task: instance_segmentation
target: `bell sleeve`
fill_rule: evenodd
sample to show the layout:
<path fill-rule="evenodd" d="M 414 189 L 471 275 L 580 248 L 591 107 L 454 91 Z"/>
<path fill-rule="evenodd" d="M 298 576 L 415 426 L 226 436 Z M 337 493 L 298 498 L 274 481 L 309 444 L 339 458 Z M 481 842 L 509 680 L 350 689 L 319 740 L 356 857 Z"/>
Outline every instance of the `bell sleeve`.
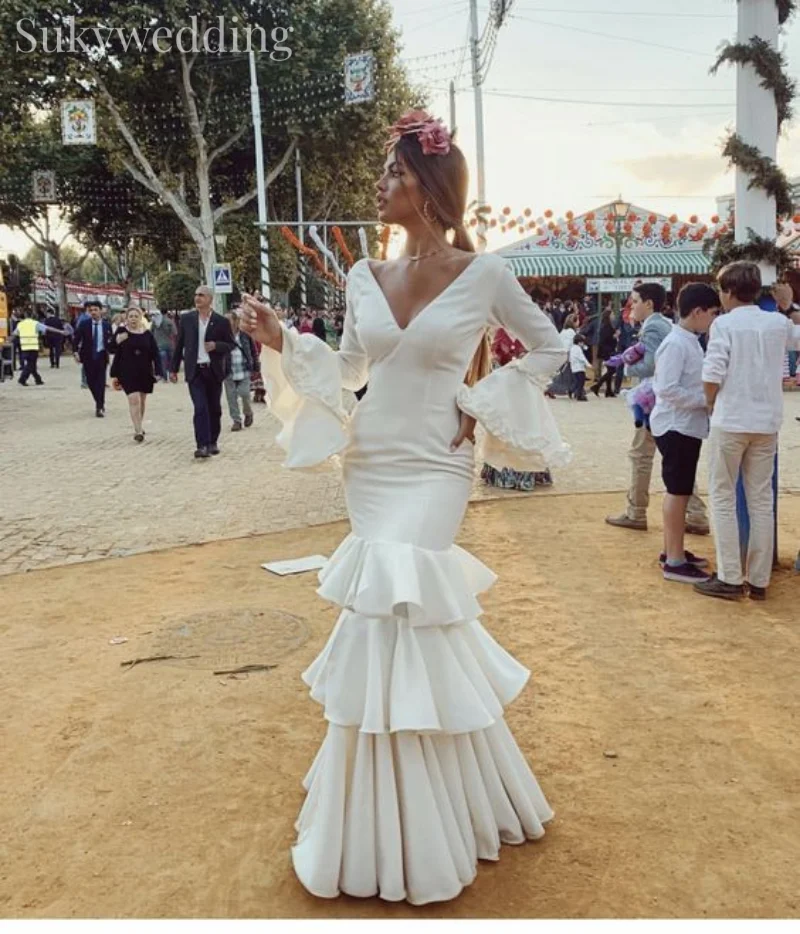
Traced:
<path fill-rule="evenodd" d="M 524 291 L 504 261 L 500 260 L 489 320 L 492 325 L 502 327 L 525 347 L 527 352 L 486 376 L 471 387 L 464 385 L 458 390 L 457 401 L 460 410 L 476 419 L 485 431 L 483 450 L 485 461 L 495 466 L 524 471 L 542 471 L 551 467 L 564 466 L 571 458 L 570 448 L 563 441 L 544 393 L 555 373 L 566 360 L 567 355 L 554 325 Z"/>
<path fill-rule="evenodd" d="M 329 461 L 337 463 L 337 455 L 343 451 L 349 442 L 349 417 L 344 407 L 342 390 L 358 390 L 366 384 L 368 372 L 368 358 L 359 340 L 348 279 L 346 316 L 340 349 L 336 351 L 312 333 L 303 334 L 283 326 L 283 344 L 281 353 L 264 346 L 264 373 L 271 399 L 271 411 L 283 424 L 275 442 L 287 453 L 283 466 L 290 469 L 309 469 L 321 467 Z"/>

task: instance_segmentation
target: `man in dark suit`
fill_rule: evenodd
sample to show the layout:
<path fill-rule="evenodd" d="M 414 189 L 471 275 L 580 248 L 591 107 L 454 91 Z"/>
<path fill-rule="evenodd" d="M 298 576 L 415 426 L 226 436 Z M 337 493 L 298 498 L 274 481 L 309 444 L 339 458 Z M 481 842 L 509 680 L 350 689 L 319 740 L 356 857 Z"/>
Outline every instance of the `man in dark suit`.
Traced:
<path fill-rule="evenodd" d="M 102 315 L 102 305 L 98 299 L 89 299 L 84 304 L 84 308 L 91 316 L 76 326 L 73 340 L 74 344 L 75 359 L 83 365 L 88 385 L 96 405 L 96 417 L 104 417 L 106 374 L 110 354 L 114 351 L 114 345 L 111 325 Z"/>
<path fill-rule="evenodd" d="M 175 383 L 182 360 L 194 408 L 194 429 L 197 447 L 195 458 L 206 458 L 219 453 L 218 441 L 221 425 L 221 402 L 222 388 L 230 366 L 230 354 L 234 347 L 232 329 L 227 319 L 212 310 L 213 292 L 207 285 L 199 285 L 195 293 L 195 310 L 184 313 L 179 318 L 177 339 L 172 361 L 170 380 Z"/>
<path fill-rule="evenodd" d="M 66 330 L 65 323 L 59 315 L 57 310 L 49 308 L 49 314 L 44 323 L 53 331 L 47 334 L 47 344 L 49 349 L 50 365 L 51 368 L 60 368 L 60 360 L 66 335 Z"/>

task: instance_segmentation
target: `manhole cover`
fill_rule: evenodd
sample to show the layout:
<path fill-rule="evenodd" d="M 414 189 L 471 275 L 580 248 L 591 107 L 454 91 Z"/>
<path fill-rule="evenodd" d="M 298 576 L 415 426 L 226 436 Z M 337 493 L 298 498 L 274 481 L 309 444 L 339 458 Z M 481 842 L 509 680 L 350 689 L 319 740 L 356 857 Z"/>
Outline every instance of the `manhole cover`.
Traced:
<path fill-rule="evenodd" d="M 281 611 L 258 609 L 239 609 L 210 613 L 202 613 L 168 621 L 168 628 L 154 632 L 151 655 L 199 656 L 195 658 L 168 660 L 163 664 L 207 670 L 229 669 L 251 664 L 273 665 L 278 663 L 309 640 L 310 631 L 304 619 Z"/>

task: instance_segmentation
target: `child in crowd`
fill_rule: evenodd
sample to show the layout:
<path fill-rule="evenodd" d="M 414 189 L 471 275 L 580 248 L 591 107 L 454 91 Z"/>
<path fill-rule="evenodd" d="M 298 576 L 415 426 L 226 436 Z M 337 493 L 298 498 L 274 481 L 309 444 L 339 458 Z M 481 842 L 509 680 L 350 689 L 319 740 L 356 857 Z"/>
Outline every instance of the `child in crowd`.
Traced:
<path fill-rule="evenodd" d="M 709 421 L 703 383 L 704 354 L 698 336 L 708 331 L 712 320 L 719 310 L 719 298 L 713 287 L 693 282 L 682 289 L 678 297 L 679 320 L 661 343 L 655 354 L 655 372 L 652 385 L 656 401 L 650 417 L 650 429 L 662 457 L 662 478 L 667 491 L 663 502 L 664 551 L 660 557 L 664 579 L 684 583 L 708 582 L 709 574 L 704 570 L 709 562 L 686 551 L 684 545 L 687 505 L 693 492 L 702 442 L 708 435 Z"/>
<path fill-rule="evenodd" d="M 751 262 L 738 261 L 723 268 L 718 277 L 721 301 L 726 314 L 719 317 L 711 328 L 703 371 L 704 390 L 711 414 L 709 456 L 709 493 L 715 529 L 717 572 L 709 581 L 694 585 L 700 594 L 734 601 L 744 595 L 747 581 L 750 599 L 763 600 L 770 580 L 773 558 L 774 530 L 772 481 L 779 429 L 783 418 L 782 372 L 786 350 L 800 347 L 800 314 L 791 314 L 792 289 L 781 283 L 772 291 L 782 311 L 790 310 L 790 317 L 762 310 L 757 304 L 763 287 L 759 267 Z M 736 484 L 741 470 L 750 523 L 746 566 L 742 563 L 736 507 Z"/>
<path fill-rule="evenodd" d="M 583 349 L 585 343 L 585 339 L 581 334 L 576 334 L 569 352 L 569 361 L 573 382 L 571 395 L 578 401 L 587 401 L 587 397 L 585 391 L 586 369 L 590 364 Z"/>

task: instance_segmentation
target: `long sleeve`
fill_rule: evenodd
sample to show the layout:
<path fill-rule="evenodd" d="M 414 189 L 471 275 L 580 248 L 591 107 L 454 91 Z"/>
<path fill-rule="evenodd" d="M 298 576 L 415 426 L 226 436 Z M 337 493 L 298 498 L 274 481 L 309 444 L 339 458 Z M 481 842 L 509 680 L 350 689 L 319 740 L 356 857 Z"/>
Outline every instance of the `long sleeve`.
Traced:
<path fill-rule="evenodd" d="M 183 321 L 179 318 L 177 326 L 177 333 L 175 346 L 172 357 L 171 366 L 172 373 L 177 374 L 180 369 L 184 350 L 184 332 Z"/>
<path fill-rule="evenodd" d="M 569 448 L 562 440 L 544 393 L 553 375 L 568 357 L 554 325 L 524 291 L 503 261 L 499 270 L 489 321 L 502 327 L 528 350 L 526 354 L 495 370 L 472 387 L 461 386 L 457 398 L 459 409 L 477 420 L 485 431 L 484 452 L 485 460 L 494 466 L 523 470 L 539 470 L 567 463 L 571 456 Z"/>
<path fill-rule="evenodd" d="M 688 389 L 684 384 L 684 375 L 686 356 L 684 348 L 674 341 L 664 345 L 659 354 L 653 380 L 653 389 L 657 400 L 665 402 L 677 409 L 691 410 L 696 409 L 705 409 L 706 405 L 705 394 L 701 385 Z"/>
<path fill-rule="evenodd" d="M 729 330 L 717 319 L 711 328 L 703 369 L 703 382 L 721 385 L 724 381 L 727 373 L 731 348 Z"/>
<path fill-rule="evenodd" d="M 643 327 L 639 342 L 643 344 L 645 352 L 643 358 L 637 363 L 626 365 L 626 375 L 642 379 L 652 377 L 655 371 L 655 355 L 664 337 L 655 326 Z"/>
<path fill-rule="evenodd" d="M 353 299 L 348 277 L 347 308 L 340 350 L 336 351 L 312 333 L 301 334 L 282 324 L 283 343 L 281 352 L 264 347 L 264 373 L 272 402 L 272 411 L 284 426 L 275 441 L 287 452 L 284 468 L 305 469 L 318 467 L 344 450 L 349 442 L 349 419 L 342 403 L 342 389 L 355 391 L 366 384 L 368 373 L 368 358 L 358 338 Z"/>
<path fill-rule="evenodd" d="M 166 378 L 168 376 L 164 371 L 162 361 L 157 342 L 152 331 L 148 332 L 148 343 L 152 360 L 153 369 L 156 377 Z"/>

